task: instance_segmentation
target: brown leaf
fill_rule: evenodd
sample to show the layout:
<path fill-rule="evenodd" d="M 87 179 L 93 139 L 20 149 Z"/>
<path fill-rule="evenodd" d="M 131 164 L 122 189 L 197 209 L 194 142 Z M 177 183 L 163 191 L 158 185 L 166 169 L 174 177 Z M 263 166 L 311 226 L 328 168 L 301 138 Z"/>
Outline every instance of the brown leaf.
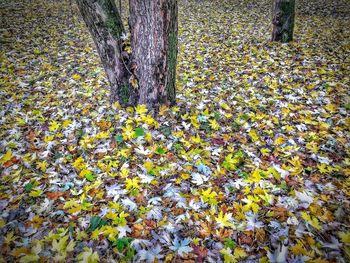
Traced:
<path fill-rule="evenodd" d="M 216 231 L 216 236 L 220 241 L 224 241 L 227 238 L 231 237 L 233 233 L 233 230 L 229 229 L 221 229 Z"/>
<path fill-rule="evenodd" d="M 260 228 L 257 230 L 256 231 L 255 236 L 256 240 L 260 243 L 263 243 L 264 242 L 266 237 L 266 233 L 265 233 L 264 229 Z"/>
<path fill-rule="evenodd" d="M 287 220 L 288 216 L 288 212 L 286 208 L 282 207 L 276 207 L 272 209 L 274 211 L 275 215 L 275 217 L 279 219 L 279 221 L 284 222 Z"/>
<path fill-rule="evenodd" d="M 287 185 L 290 187 L 295 187 L 299 185 L 299 183 L 293 179 L 290 179 L 289 176 L 285 176 L 285 180 Z"/>
<path fill-rule="evenodd" d="M 217 138 L 211 138 L 211 142 L 212 144 L 221 145 L 225 145 L 225 140 L 221 138 L 215 137 Z"/>
<path fill-rule="evenodd" d="M 7 168 L 19 162 L 19 159 L 15 158 L 17 157 L 13 157 L 9 160 L 7 161 L 2 165 L 6 168 Z"/>
<path fill-rule="evenodd" d="M 199 232 L 199 236 L 202 238 L 205 238 L 210 236 L 211 234 L 211 230 L 212 232 L 211 226 L 207 223 L 201 222 L 200 224 L 202 228 Z"/>
<path fill-rule="evenodd" d="M 195 261 L 199 263 L 203 262 L 205 257 L 207 257 L 208 253 L 208 249 L 204 247 L 193 245 L 193 251 L 197 256 L 197 261 Z"/>
<path fill-rule="evenodd" d="M 63 196 L 64 193 L 62 192 L 47 192 L 46 194 L 49 199 L 56 200 L 60 197 Z"/>
<path fill-rule="evenodd" d="M 111 122 L 109 121 L 102 120 L 98 122 L 97 121 L 97 126 L 99 126 L 101 130 L 106 130 L 110 128 L 111 126 Z"/>
<path fill-rule="evenodd" d="M 158 226 L 157 225 L 156 221 L 145 219 L 144 222 L 146 225 L 147 226 L 152 229 L 154 229 Z"/>
<path fill-rule="evenodd" d="M 36 138 L 36 134 L 34 130 L 29 130 L 28 135 L 27 133 L 27 137 L 28 141 L 33 142 L 34 142 L 34 141 Z"/>
<path fill-rule="evenodd" d="M 240 234 L 238 238 L 240 246 L 241 245 L 248 245 L 248 246 L 252 244 L 254 241 L 252 236 L 242 233 L 243 234 Z"/>

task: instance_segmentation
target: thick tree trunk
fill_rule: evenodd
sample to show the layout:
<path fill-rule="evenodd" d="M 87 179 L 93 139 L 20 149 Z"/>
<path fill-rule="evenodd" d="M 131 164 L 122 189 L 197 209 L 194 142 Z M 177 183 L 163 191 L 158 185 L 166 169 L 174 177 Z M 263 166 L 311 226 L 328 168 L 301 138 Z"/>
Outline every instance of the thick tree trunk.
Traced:
<path fill-rule="evenodd" d="M 137 92 L 133 89 L 129 87 L 129 82 L 130 74 L 128 68 L 128 54 L 123 49 L 123 42 L 121 37 L 124 32 L 123 24 L 114 1 L 115 0 L 77 0 L 77 3 L 83 18 L 92 36 L 96 46 L 104 68 L 110 83 L 111 99 L 113 101 L 119 100 L 122 105 L 132 105 L 136 103 L 138 98 Z"/>
<path fill-rule="evenodd" d="M 130 17 L 129 24 L 131 32 L 132 62 L 132 69 L 138 82 L 139 90 L 139 104 L 148 104 L 148 107 L 156 107 L 161 103 L 175 104 L 175 81 L 176 69 L 177 47 L 177 0 L 130 0 Z"/>
<path fill-rule="evenodd" d="M 274 0 L 273 19 L 273 26 L 272 41 L 279 41 L 285 43 L 292 41 L 293 39 L 294 22 L 295 16 L 295 0 Z"/>
<path fill-rule="evenodd" d="M 92 35 L 110 83 L 112 100 L 119 100 L 122 105 L 146 104 L 150 108 L 156 108 L 161 104 L 175 104 L 175 84 L 177 49 L 177 0 L 130 0 L 130 18 L 129 23 L 131 35 L 131 41 L 132 55 L 123 50 L 124 43 L 121 37 L 124 31 L 120 15 L 113 0 L 76 0 L 84 20 Z"/>

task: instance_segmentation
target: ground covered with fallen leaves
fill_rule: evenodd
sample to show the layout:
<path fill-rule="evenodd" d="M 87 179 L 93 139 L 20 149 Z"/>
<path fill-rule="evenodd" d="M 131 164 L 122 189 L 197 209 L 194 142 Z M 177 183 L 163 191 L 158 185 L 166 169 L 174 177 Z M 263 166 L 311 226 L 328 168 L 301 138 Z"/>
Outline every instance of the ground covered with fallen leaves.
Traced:
<path fill-rule="evenodd" d="M 0 230 L 1 262 L 50 262 L 54 261 L 105 262 L 123 261 L 174 262 L 350 262 L 350 180 L 350 117 L 349 71 L 350 44 L 350 25 L 349 1 L 298 1 L 295 34 L 295 41 L 290 44 L 270 43 L 271 1 L 179 1 L 179 48 L 177 94 L 177 105 L 171 108 L 161 107 L 158 116 L 151 115 L 144 106 L 122 109 L 117 103 L 110 105 L 108 85 L 91 38 L 76 9 L 69 1 L 0 1 L 1 32 L 0 78 L 0 165 Z"/>

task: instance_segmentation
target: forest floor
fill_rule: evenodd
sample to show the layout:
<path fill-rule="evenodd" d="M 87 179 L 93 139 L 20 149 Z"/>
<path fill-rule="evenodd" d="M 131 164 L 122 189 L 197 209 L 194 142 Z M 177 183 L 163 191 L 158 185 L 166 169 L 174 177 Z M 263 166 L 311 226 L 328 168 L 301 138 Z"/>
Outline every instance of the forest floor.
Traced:
<path fill-rule="evenodd" d="M 177 105 L 171 108 L 163 107 L 155 118 L 142 106 L 122 110 L 117 103 L 110 105 L 108 84 L 91 38 L 76 9 L 66 1 L 0 1 L 0 64 L 0 125 L 0 190 L 0 262 L 50 262 L 54 261 L 107 262 L 119 261 L 217 262 L 350 262 L 350 116 L 350 68 L 350 25 L 349 1 L 298 1 L 294 42 L 288 44 L 270 43 L 271 1 L 179 1 L 179 45 L 177 95 Z"/>

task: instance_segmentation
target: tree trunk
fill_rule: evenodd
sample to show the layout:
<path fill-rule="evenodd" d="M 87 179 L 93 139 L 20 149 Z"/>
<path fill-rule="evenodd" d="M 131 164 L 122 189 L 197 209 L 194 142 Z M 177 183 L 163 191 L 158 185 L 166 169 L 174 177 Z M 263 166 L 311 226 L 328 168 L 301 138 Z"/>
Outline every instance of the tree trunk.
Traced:
<path fill-rule="evenodd" d="M 129 24 L 131 32 L 132 62 L 132 68 L 138 82 L 139 88 L 139 104 L 146 104 L 150 107 L 156 107 L 162 103 L 175 104 L 175 81 L 176 69 L 177 47 L 177 0 L 130 0 L 130 17 Z"/>
<path fill-rule="evenodd" d="M 137 100 L 137 93 L 129 87 L 129 79 L 130 75 L 128 71 L 128 54 L 123 49 L 123 42 L 121 37 L 124 32 L 123 24 L 114 1 L 115 0 L 77 0 L 78 7 L 87 26 L 92 36 L 96 46 L 104 68 L 110 83 L 111 99 L 113 101 L 119 100 L 122 105 L 133 105 Z"/>
<path fill-rule="evenodd" d="M 272 41 L 279 41 L 285 43 L 292 41 L 293 39 L 294 22 L 295 16 L 295 0 L 274 0 L 273 19 L 273 26 Z"/>
<path fill-rule="evenodd" d="M 113 101 L 118 99 L 122 105 L 146 104 L 150 108 L 156 108 L 161 104 L 175 104 L 175 84 L 177 49 L 177 0 L 130 0 L 130 17 L 129 24 L 131 36 L 131 55 L 124 51 L 125 44 L 121 38 L 124 31 L 120 15 L 116 6 L 114 0 L 76 0 L 84 20 L 92 35 L 111 86 L 111 97 Z"/>

